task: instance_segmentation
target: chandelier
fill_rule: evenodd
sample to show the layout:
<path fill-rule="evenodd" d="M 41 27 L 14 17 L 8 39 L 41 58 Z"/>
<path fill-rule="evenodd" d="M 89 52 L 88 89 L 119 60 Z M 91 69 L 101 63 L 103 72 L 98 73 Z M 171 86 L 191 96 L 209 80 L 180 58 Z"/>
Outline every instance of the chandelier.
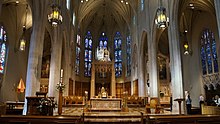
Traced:
<path fill-rule="evenodd" d="M 166 7 L 165 9 L 162 5 L 162 0 L 159 0 L 159 8 L 157 9 L 155 23 L 157 26 L 157 28 L 164 28 L 168 27 L 169 23 L 169 19 L 166 15 Z"/>
<path fill-rule="evenodd" d="M 28 5 L 26 5 L 26 9 L 25 22 L 24 22 L 22 35 L 19 41 L 19 51 L 25 51 L 26 43 L 26 39 L 25 35 L 26 29 L 26 25 L 27 17 Z"/>
<path fill-rule="evenodd" d="M 86 2 L 90 0 L 81 0 L 81 4 L 82 3 L 85 1 Z"/>
<path fill-rule="evenodd" d="M 20 38 L 19 49 L 21 51 L 25 51 L 26 41 L 25 35 L 26 29 L 27 28 L 23 27 L 23 33 L 21 39 Z"/>
<path fill-rule="evenodd" d="M 186 14 L 182 13 L 182 21 L 183 31 L 184 29 L 183 34 L 183 41 L 184 39 L 183 46 L 183 54 L 186 55 L 191 55 L 192 53 L 192 51 L 189 45 L 189 42 L 187 36 L 189 25 L 188 27 L 187 21 L 185 17 L 185 15 Z"/>
<path fill-rule="evenodd" d="M 189 43 L 188 42 L 186 32 L 187 34 L 187 30 L 185 30 L 184 33 L 184 42 L 183 46 L 184 50 L 184 55 L 188 55 L 192 53 L 191 52 L 189 48 Z"/>
<path fill-rule="evenodd" d="M 60 7 L 59 8 L 58 4 L 53 4 L 51 7 L 51 12 L 52 10 L 51 14 L 48 15 L 48 20 L 52 25 L 53 27 L 57 27 L 57 25 L 62 23 L 62 17 Z"/>
<path fill-rule="evenodd" d="M 126 0 L 121 0 L 121 4 L 122 3 L 128 4 L 128 1 Z"/>
<path fill-rule="evenodd" d="M 189 46 L 187 42 L 185 42 L 184 45 L 184 55 L 188 55 L 189 53 Z"/>
<path fill-rule="evenodd" d="M 188 55 L 190 53 L 189 50 L 189 45 L 187 41 L 185 41 L 183 46 L 184 48 L 184 55 Z"/>

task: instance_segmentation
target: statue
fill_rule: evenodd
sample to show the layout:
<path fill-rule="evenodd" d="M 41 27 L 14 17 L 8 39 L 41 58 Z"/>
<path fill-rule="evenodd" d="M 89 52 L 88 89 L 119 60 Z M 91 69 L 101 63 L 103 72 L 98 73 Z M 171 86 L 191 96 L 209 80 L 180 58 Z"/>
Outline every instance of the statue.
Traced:
<path fill-rule="evenodd" d="M 110 58 L 110 52 L 106 49 L 108 48 L 100 48 L 98 47 L 96 51 L 96 59 L 100 61 L 111 61 Z"/>
<path fill-rule="evenodd" d="M 104 87 L 102 87 L 101 90 L 101 97 L 103 98 L 107 98 L 108 94 Z"/>

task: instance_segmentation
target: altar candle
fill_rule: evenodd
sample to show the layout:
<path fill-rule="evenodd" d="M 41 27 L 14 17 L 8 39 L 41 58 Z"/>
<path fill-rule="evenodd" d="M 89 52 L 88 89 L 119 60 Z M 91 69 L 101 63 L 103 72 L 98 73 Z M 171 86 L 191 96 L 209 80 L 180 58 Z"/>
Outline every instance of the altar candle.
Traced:
<path fill-rule="evenodd" d="M 63 76 L 63 69 L 61 69 L 60 77 L 62 78 Z"/>
<path fill-rule="evenodd" d="M 87 96 L 88 95 L 88 91 L 85 91 L 85 95 Z"/>

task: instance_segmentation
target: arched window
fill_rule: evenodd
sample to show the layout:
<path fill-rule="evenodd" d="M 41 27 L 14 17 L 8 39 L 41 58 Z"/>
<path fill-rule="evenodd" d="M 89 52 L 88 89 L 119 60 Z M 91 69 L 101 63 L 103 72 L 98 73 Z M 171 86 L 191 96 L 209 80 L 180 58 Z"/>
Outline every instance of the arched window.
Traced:
<path fill-rule="evenodd" d="M 141 11 L 145 10 L 144 9 L 144 4 L 145 0 L 141 0 Z"/>
<path fill-rule="evenodd" d="M 126 46 L 127 60 L 127 76 L 130 76 L 131 74 L 131 36 L 129 36 L 131 35 L 127 36 L 126 41 Z"/>
<path fill-rule="evenodd" d="M 116 77 L 118 77 L 122 75 L 122 40 L 120 32 L 116 32 L 114 39 L 114 48 L 115 52 L 114 50 L 115 60 L 115 73 Z"/>
<path fill-rule="evenodd" d="M 70 7 L 70 0 L 66 0 L 66 7 L 69 11 Z"/>
<path fill-rule="evenodd" d="M 0 73 L 3 74 L 5 70 L 5 65 L 6 59 L 5 61 L 6 57 L 6 50 L 7 52 L 6 44 L 7 38 L 6 31 L 5 31 L 3 26 L 0 26 Z"/>
<path fill-rule="evenodd" d="M 217 58 L 216 45 L 215 36 L 214 38 L 214 33 L 209 30 L 210 29 L 206 29 L 202 32 L 201 41 L 201 57 L 202 67 L 203 75 L 205 75 L 214 73 L 218 73 L 219 72 Z"/>
<path fill-rule="evenodd" d="M 72 21 L 73 26 L 75 26 L 75 21 L 76 17 L 75 16 L 75 12 L 73 12 Z"/>
<path fill-rule="evenodd" d="M 85 64 L 84 75 L 87 76 L 91 76 L 91 70 L 92 56 L 92 36 L 90 31 L 88 31 L 85 38 L 85 61 L 84 59 L 85 63 L 84 66 Z"/>
<path fill-rule="evenodd" d="M 99 40 L 99 47 L 100 49 L 104 49 L 108 47 L 108 39 L 105 33 L 103 32 L 100 37 Z"/>
<path fill-rule="evenodd" d="M 80 44 L 81 40 L 80 42 L 81 38 L 79 34 L 77 35 L 76 46 L 76 57 L 75 70 L 76 75 L 79 75 L 80 69 L 80 50 L 81 52 Z"/>

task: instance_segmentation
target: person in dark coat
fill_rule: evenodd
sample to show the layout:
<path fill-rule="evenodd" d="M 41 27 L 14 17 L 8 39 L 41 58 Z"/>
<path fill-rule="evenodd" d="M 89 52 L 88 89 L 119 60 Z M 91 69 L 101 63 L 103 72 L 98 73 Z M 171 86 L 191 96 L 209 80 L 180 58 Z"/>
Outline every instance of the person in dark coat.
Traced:
<path fill-rule="evenodd" d="M 192 100 L 190 97 L 190 95 L 188 95 L 186 101 L 187 114 L 191 114 L 191 110 L 192 104 L 191 106 Z"/>

